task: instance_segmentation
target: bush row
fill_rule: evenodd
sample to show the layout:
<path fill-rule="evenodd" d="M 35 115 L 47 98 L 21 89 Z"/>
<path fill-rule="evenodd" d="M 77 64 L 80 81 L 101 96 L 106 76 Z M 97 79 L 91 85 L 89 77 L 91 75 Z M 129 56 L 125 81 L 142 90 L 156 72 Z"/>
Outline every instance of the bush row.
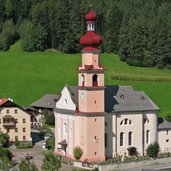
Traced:
<path fill-rule="evenodd" d="M 118 80 L 133 81 L 138 81 L 153 82 L 171 82 L 171 77 L 153 77 L 153 76 L 151 77 L 145 76 L 129 75 L 119 74 L 121 75 L 111 74 L 110 76 L 112 80 Z"/>

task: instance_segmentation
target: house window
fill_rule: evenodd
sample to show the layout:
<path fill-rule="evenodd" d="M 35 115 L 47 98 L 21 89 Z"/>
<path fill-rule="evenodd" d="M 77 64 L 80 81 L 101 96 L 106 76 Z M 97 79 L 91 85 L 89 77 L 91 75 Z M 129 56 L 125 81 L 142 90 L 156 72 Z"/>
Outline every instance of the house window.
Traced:
<path fill-rule="evenodd" d="M 23 132 L 26 132 L 26 128 L 23 128 Z"/>
<path fill-rule="evenodd" d="M 107 148 L 107 133 L 105 133 L 105 148 Z"/>
<path fill-rule="evenodd" d="M 24 117 L 23 122 L 24 123 L 26 123 L 26 119 Z"/>
<path fill-rule="evenodd" d="M 15 136 L 15 141 L 18 141 L 18 136 Z"/>
<path fill-rule="evenodd" d="M 128 145 L 132 145 L 132 132 L 129 132 L 128 135 Z"/>
<path fill-rule="evenodd" d="M 23 140 L 26 140 L 26 136 L 23 136 Z"/>
<path fill-rule="evenodd" d="M 15 128 L 15 132 L 18 132 L 18 128 Z"/>
<path fill-rule="evenodd" d="M 146 132 L 146 143 L 149 143 L 149 133 L 150 133 L 148 129 Z"/>
<path fill-rule="evenodd" d="M 6 113 L 9 114 L 9 110 L 6 110 Z"/>
<path fill-rule="evenodd" d="M 1 120 L 0 118 L 0 122 L 1 124 Z"/>
<path fill-rule="evenodd" d="M 16 110 L 15 108 L 14 113 L 17 114 L 18 112 L 17 108 Z"/>
<path fill-rule="evenodd" d="M 120 146 L 123 146 L 124 134 L 122 131 L 120 134 Z"/>
<path fill-rule="evenodd" d="M 10 129 L 7 129 L 7 133 L 11 132 L 10 131 Z"/>
<path fill-rule="evenodd" d="M 15 123 L 18 123 L 18 119 L 15 119 Z"/>
<path fill-rule="evenodd" d="M 169 139 L 166 139 L 166 142 L 169 142 Z"/>

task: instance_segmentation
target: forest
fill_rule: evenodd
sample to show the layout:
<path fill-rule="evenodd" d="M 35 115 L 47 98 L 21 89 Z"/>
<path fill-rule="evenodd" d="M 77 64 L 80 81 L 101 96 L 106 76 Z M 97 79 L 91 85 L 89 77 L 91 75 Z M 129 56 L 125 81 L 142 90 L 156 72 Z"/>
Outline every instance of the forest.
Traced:
<path fill-rule="evenodd" d="M 79 53 L 82 47 L 79 43 L 80 38 L 86 31 L 86 24 L 84 18 L 85 13 L 91 9 L 97 13 L 96 32 L 103 36 L 103 42 L 100 47 L 101 51 L 107 53 L 116 53 L 120 55 L 120 59 L 133 66 L 152 66 L 160 68 L 166 68 L 171 69 L 171 0 L 90 0 L 0 0 L 0 50 L 7 51 L 11 45 L 20 40 L 22 49 L 25 51 L 43 51 L 47 49 L 55 49 L 67 53 Z"/>

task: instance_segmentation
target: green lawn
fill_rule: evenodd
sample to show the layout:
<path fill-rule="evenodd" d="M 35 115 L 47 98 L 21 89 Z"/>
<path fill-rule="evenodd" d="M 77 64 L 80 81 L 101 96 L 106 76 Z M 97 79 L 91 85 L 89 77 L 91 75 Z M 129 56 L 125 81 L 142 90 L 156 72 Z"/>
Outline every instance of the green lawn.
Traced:
<path fill-rule="evenodd" d="M 56 52 L 36 52 L 32 53 L 24 52 L 20 49 L 20 44 L 19 42 L 11 47 L 10 51 L 6 52 L 0 52 L 0 71 L 1 75 L 0 84 L 0 97 L 9 97 L 13 98 L 15 102 L 21 105 L 28 105 L 40 97 L 48 93 L 54 93 L 59 94 L 61 90 L 65 84 L 72 85 L 77 85 L 77 67 L 81 62 L 81 54 L 65 54 Z M 146 92 L 156 103 L 161 109 L 160 115 L 164 115 L 167 113 L 171 113 L 171 71 L 165 69 L 161 70 L 154 68 L 132 67 L 128 66 L 126 63 L 120 62 L 119 57 L 113 54 L 101 54 L 101 62 L 104 66 L 106 70 L 105 75 L 105 79 L 106 85 L 110 85 L 114 84 L 121 85 L 132 85 L 135 90 L 142 90 Z M 135 81 L 131 78 L 141 78 L 155 79 L 159 80 L 161 78 L 168 81 L 157 82 L 149 81 L 150 82 Z M 113 75 L 121 77 L 120 79 L 127 77 L 131 79 L 128 80 L 112 80 L 111 77 Z"/>

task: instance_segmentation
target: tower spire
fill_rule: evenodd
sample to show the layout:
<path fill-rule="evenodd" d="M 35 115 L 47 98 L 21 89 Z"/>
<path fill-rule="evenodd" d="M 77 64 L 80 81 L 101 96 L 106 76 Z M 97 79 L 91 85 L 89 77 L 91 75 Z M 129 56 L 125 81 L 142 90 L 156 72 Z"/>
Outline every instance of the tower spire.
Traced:
<path fill-rule="evenodd" d="M 85 16 L 85 18 L 87 22 L 87 33 L 80 38 L 80 43 L 85 46 L 83 49 L 84 50 L 98 50 L 98 46 L 101 44 L 102 40 L 101 36 L 97 35 L 95 32 L 95 21 L 97 17 L 96 13 L 94 13 L 91 9 Z"/>

